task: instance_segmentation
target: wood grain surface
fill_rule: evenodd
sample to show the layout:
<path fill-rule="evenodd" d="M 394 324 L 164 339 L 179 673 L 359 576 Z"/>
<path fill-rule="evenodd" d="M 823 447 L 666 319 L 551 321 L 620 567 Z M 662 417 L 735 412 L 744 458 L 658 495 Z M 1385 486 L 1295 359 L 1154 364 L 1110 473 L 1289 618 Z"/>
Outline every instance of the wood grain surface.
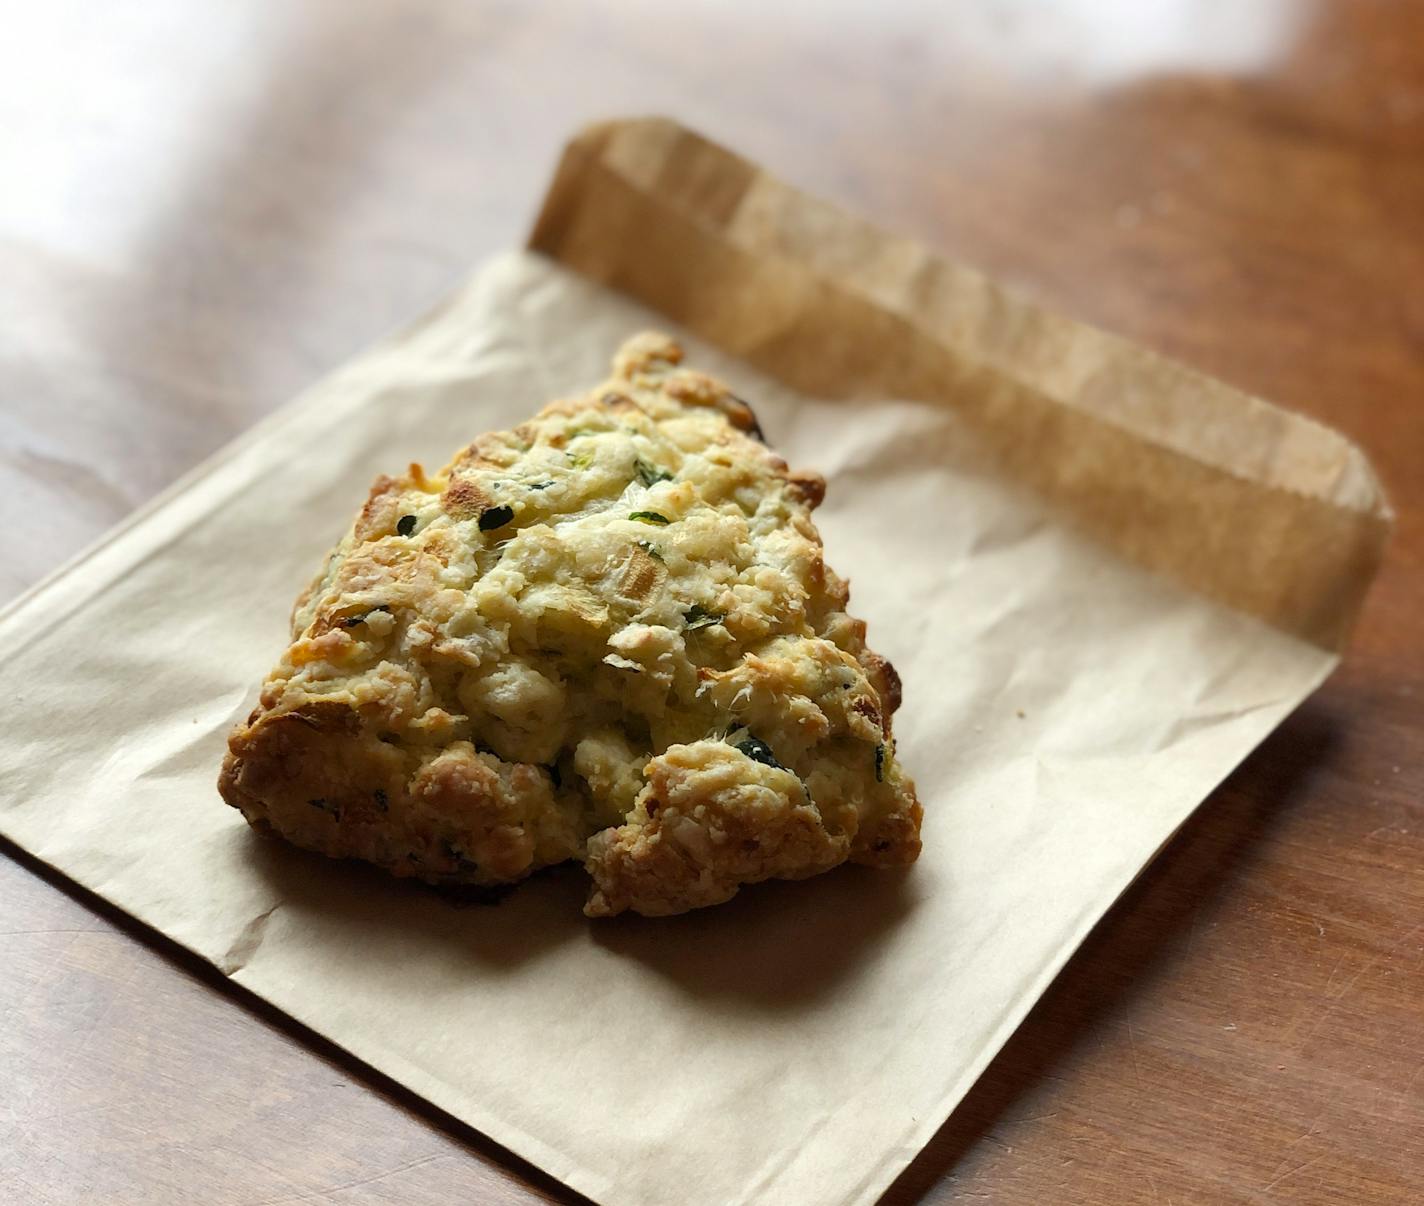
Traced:
<path fill-rule="evenodd" d="M 1424 6 L 1381 1 L 995 0 L 955 8 L 928 0 L 562 4 L 445 0 L 240 0 L 230 4 L 0 1 L 0 596 L 13 596 L 311 379 L 433 301 L 481 257 L 521 241 L 563 138 L 595 116 L 666 111 L 770 165 L 788 178 L 990 271 L 1039 301 L 1140 340 L 1340 428 L 1368 449 L 1400 513 L 1397 537 L 1346 664 L 1214 795 L 1103 923 L 887 1201 L 1030 1203 L 1410 1203 L 1424 1200 L 1424 162 Z M 0 861 L 0 1201 L 7 1203 L 483 1203 L 576 1200 L 551 1181 L 347 1058 L 9 847 Z"/>

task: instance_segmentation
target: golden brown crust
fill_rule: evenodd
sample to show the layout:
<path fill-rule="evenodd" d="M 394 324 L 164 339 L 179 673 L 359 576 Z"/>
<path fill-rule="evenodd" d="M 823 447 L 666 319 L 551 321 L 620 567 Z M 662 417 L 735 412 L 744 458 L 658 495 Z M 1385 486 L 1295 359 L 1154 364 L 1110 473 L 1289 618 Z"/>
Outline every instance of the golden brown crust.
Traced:
<path fill-rule="evenodd" d="M 859 659 L 869 678 L 883 702 L 887 719 L 887 733 L 889 730 L 889 716 L 899 709 L 902 701 L 902 684 L 898 673 L 888 659 L 868 649 L 863 649 L 859 655 Z"/>
<path fill-rule="evenodd" d="M 603 831 L 591 838 L 586 862 L 596 885 L 587 910 L 591 916 L 609 916 L 630 909 L 652 917 L 730 900 L 741 885 L 771 878 L 802 878 L 828 869 L 846 860 L 850 842 L 845 833 L 832 833 L 793 773 L 754 762 L 740 751 L 721 743 L 700 743 L 710 748 L 677 745 L 648 762 L 648 786 L 623 825 Z"/>
<path fill-rule="evenodd" d="M 477 482 L 463 477 L 452 481 L 441 496 L 441 505 L 445 512 L 453 518 L 461 520 L 475 518 L 487 508 L 493 505 L 493 501 Z"/>
<path fill-rule="evenodd" d="M 787 479 L 789 487 L 799 499 L 809 509 L 814 509 L 820 505 L 824 499 L 826 487 L 825 479 L 818 473 L 804 470 L 790 474 Z"/>
<path fill-rule="evenodd" d="M 293 609 L 292 643 L 264 686 L 259 706 L 231 738 L 219 789 L 257 827 L 328 855 L 360 858 L 433 883 L 509 884 L 550 863 L 581 858 L 592 876 L 591 916 L 631 909 L 657 916 L 728 899 L 742 883 L 815 874 L 848 859 L 883 866 L 912 862 L 919 848 L 920 805 L 894 754 L 890 717 L 901 699 L 894 668 L 864 645 L 865 624 L 846 614 L 847 587 L 826 565 L 810 512 L 825 496 L 819 474 L 793 471 L 763 444 L 751 409 L 712 377 L 681 367 L 681 350 L 664 335 L 632 338 L 615 357 L 615 377 L 586 396 L 554 403 L 513 431 L 482 434 L 440 473 L 378 478 L 356 522 Z"/>

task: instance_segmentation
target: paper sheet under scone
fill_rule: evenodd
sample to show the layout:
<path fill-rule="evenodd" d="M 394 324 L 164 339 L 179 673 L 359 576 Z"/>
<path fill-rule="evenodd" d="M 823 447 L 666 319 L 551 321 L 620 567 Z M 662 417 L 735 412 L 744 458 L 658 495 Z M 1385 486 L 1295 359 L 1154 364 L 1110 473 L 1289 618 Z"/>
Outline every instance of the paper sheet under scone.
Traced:
<path fill-rule="evenodd" d="M 222 745 L 282 642 L 288 607 L 378 474 L 413 459 L 435 464 L 483 429 L 513 425 L 546 400 L 598 381 L 615 346 L 631 330 L 673 322 L 537 253 L 497 260 L 430 317 L 340 371 L 244 438 L 0 617 L 0 832 L 204 957 L 296 1018 L 586 1194 L 617 1203 L 871 1202 L 934 1132 L 1098 918 L 1201 800 L 1332 668 L 1388 519 L 1365 465 L 1343 440 L 1218 387 L 1200 387 L 1211 434 L 1177 431 L 1178 472 L 1153 488 L 1177 555 L 1135 557 L 1133 540 L 1117 540 L 1080 507 L 1098 460 L 1074 465 L 1075 418 L 1033 451 L 1044 430 L 1005 431 L 1024 414 L 991 355 L 947 379 L 892 324 L 836 326 L 837 300 L 798 279 L 794 248 L 733 268 L 754 238 L 759 174 L 710 218 L 644 223 L 662 272 L 635 257 L 597 263 L 602 243 L 581 241 L 622 204 L 643 207 L 686 135 L 658 123 L 601 130 L 557 185 L 538 237 L 547 250 L 641 295 L 787 379 L 810 385 L 806 331 L 845 372 L 798 393 L 699 337 L 686 336 L 691 362 L 723 376 L 755 406 L 770 441 L 792 462 L 825 472 L 829 497 L 818 514 L 830 562 L 851 578 L 853 606 L 905 679 L 896 735 L 925 802 L 924 857 L 904 876 L 847 868 L 812 881 L 750 888 L 729 905 L 669 920 L 586 921 L 577 868 L 536 878 L 493 909 L 456 909 L 419 888 L 258 839 L 215 795 Z M 1295 500 L 1277 544 L 1292 551 L 1317 531 L 1316 561 L 1265 557 L 1249 590 L 1214 589 L 1212 564 L 1265 538 L 1228 486 L 1207 445 L 1230 449 L 1229 479 Z M 1152 415 L 1113 390 L 1114 355 L 1092 376 L 1098 402 L 1122 407 L 1107 436 L 1146 455 L 1168 445 Z M 1066 325 L 1022 361 L 1050 377 L 1098 336 Z M 884 239 L 815 269 L 844 283 L 896 242 Z M 875 393 L 875 356 L 891 350 L 924 368 Z M 741 162 L 696 153 L 703 198 Z M 703 308 L 686 274 L 717 267 L 716 308 Z M 1172 383 L 1174 423 L 1191 410 L 1195 377 Z M 610 191 L 584 189 L 590 156 L 609 164 Z M 900 251 L 900 266 L 927 282 L 934 260 Z M 1039 379 L 1032 391 L 1049 416 L 1068 405 Z M 902 292 L 864 305 L 888 316 L 914 294 Z M 938 382 L 962 391 L 954 405 L 922 386 Z M 1211 478 L 1203 496 L 1162 494 Z M 807 231 L 824 212 L 800 198 Z"/>

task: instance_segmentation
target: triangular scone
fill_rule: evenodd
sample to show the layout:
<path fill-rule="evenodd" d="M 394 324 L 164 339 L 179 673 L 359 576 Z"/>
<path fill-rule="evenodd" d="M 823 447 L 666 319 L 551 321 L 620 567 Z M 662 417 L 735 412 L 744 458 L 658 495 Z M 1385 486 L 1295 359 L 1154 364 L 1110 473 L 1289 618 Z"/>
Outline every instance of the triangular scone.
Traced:
<path fill-rule="evenodd" d="M 439 474 L 379 478 L 355 524 L 294 608 L 293 642 L 264 685 L 259 706 L 232 736 L 219 788 L 255 827 L 330 856 L 359 858 L 435 884 L 499 885 L 563 860 L 582 859 L 594 881 L 586 913 L 665 915 L 728 900 L 744 882 L 815 875 L 847 860 L 887 867 L 917 858 L 921 810 L 890 737 L 900 687 L 891 665 L 864 646 L 865 624 L 846 615 L 847 587 L 824 563 L 820 538 L 808 515 L 825 490 L 817 474 L 795 473 L 763 445 L 751 410 L 711 377 L 679 367 L 681 350 L 663 335 L 634 337 L 617 354 L 613 378 L 586 397 L 552 404 L 513 431 L 482 435 Z"/>

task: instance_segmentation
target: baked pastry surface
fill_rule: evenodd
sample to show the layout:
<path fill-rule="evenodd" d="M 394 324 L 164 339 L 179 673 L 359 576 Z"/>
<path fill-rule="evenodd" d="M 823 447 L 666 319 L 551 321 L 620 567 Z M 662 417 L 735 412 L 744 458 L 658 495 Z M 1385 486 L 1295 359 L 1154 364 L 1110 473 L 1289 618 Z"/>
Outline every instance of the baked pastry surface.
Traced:
<path fill-rule="evenodd" d="M 793 472 L 764 445 L 750 409 L 714 379 L 681 366 L 681 350 L 667 337 L 645 333 L 619 349 L 612 379 L 582 398 L 552 403 L 514 431 L 485 433 L 434 476 L 413 464 L 405 476 L 378 478 L 360 515 L 293 609 L 292 642 L 264 684 L 258 706 L 231 737 L 219 790 L 256 827 L 328 856 L 358 858 L 434 884 L 500 885 L 567 859 L 581 860 L 594 881 L 586 913 L 665 915 L 728 900 L 744 882 L 811 876 L 848 860 L 886 867 L 913 862 L 919 851 L 920 804 L 895 754 L 890 718 L 901 697 L 893 667 L 865 646 L 865 624 L 847 615 L 848 588 L 826 564 L 810 513 L 825 493 L 819 475 Z"/>

